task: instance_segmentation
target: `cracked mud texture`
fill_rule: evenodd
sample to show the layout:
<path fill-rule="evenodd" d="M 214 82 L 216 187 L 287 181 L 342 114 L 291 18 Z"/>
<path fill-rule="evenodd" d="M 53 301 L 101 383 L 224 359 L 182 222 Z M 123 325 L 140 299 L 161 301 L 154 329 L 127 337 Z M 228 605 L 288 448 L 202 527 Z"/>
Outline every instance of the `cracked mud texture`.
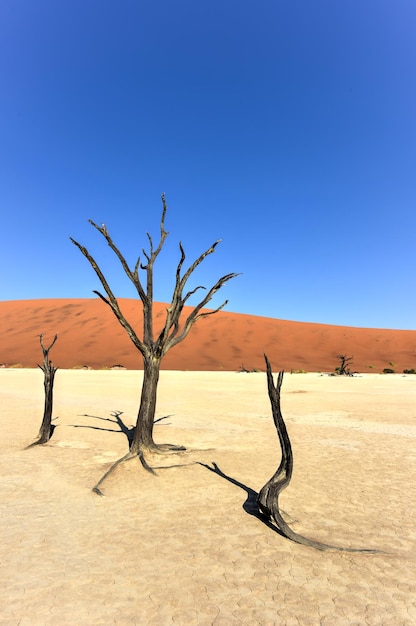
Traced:
<path fill-rule="evenodd" d="M 127 371 L 57 371 L 55 386 L 55 431 L 49 445 L 23 450 L 36 436 L 42 415 L 42 373 L 37 370 L 0 370 L 0 472 L 0 585 L 0 624 L 10 626 L 121 625 L 228 626 L 232 624 L 306 626 L 413 626 L 416 622 L 416 377 L 370 375 L 343 379 L 310 374 L 286 376 L 282 387 L 282 409 L 294 451 L 294 473 L 290 486 L 281 495 L 281 506 L 293 530 L 313 539 L 342 546 L 385 550 L 386 554 L 322 552 L 287 541 L 244 510 L 247 492 L 205 468 L 202 464 L 217 463 L 222 472 L 256 492 L 277 468 L 279 449 L 270 410 L 264 373 L 162 372 L 156 417 L 171 416 L 155 424 L 155 440 L 188 445 L 190 452 L 148 459 L 151 465 L 188 464 L 147 474 L 136 459 L 119 467 L 102 487 L 106 497 L 99 498 L 90 490 L 107 468 L 127 451 L 127 439 L 110 414 L 117 410 L 128 428 L 135 422 L 142 372 Z"/>

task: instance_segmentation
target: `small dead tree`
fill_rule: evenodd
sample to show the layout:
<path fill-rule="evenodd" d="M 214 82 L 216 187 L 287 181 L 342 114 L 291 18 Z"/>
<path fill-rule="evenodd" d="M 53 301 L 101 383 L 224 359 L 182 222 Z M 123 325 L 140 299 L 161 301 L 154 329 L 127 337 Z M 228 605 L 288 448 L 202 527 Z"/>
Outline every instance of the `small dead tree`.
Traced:
<path fill-rule="evenodd" d="M 142 355 L 144 372 L 140 403 L 136 425 L 129 452 L 126 456 L 125 460 L 137 454 L 144 465 L 143 453 L 147 451 L 160 452 L 183 450 L 186 448 L 169 444 L 155 444 L 153 437 L 153 428 L 155 415 L 157 391 L 161 361 L 169 350 L 184 340 L 195 323 L 202 318 L 217 313 L 226 305 L 226 301 L 213 311 L 203 310 L 219 290 L 231 279 L 239 275 L 234 273 L 225 274 L 207 291 L 205 295 L 184 320 L 182 320 L 183 309 L 189 298 L 199 290 L 206 289 L 202 285 L 185 292 L 189 280 L 196 269 L 208 255 L 212 254 L 221 240 L 218 240 L 204 252 L 184 271 L 185 254 L 183 246 L 179 242 L 180 259 L 176 268 L 176 278 L 171 303 L 167 308 L 164 326 L 156 337 L 153 322 L 153 274 L 154 264 L 163 247 L 168 234 L 164 227 L 167 208 L 164 194 L 162 194 L 162 212 L 160 224 L 160 236 L 158 244 L 154 246 L 152 238 L 147 232 L 149 248 L 142 250 L 145 259 L 144 263 L 139 256 L 133 268 L 129 266 L 125 258 L 113 241 L 105 225 L 99 226 L 91 220 L 88 221 L 103 237 L 120 262 L 125 273 L 136 289 L 141 302 L 143 313 L 143 330 L 141 338 L 124 315 L 115 296 L 98 264 L 86 248 L 70 237 L 72 242 L 87 259 L 98 277 L 105 292 L 106 296 L 98 291 L 94 291 L 111 310 L 135 346 Z M 138 270 L 143 270 L 147 282 L 143 283 Z"/>
<path fill-rule="evenodd" d="M 351 552 L 375 553 L 380 551 L 371 549 L 361 549 L 338 547 L 316 541 L 303 536 L 292 530 L 282 517 L 279 505 L 279 495 L 289 485 L 293 471 L 293 453 L 291 443 L 281 411 L 280 394 L 284 372 L 280 371 L 275 385 L 270 362 L 265 354 L 268 391 L 272 411 L 273 419 L 277 432 L 281 449 L 281 460 L 277 470 L 260 491 L 257 500 L 259 510 L 265 519 L 274 523 L 279 534 L 294 542 L 320 550 L 337 550 Z"/>
<path fill-rule="evenodd" d="M 353 361 L 353 356 L 349 357 L 348 357 L 344 354 L 338 354 L 337 357 L 339 359 L 340 363 L 335 369 L 335 371 L 338 375 L 353 376 L 349 368 L 349 366 Z"/>
<path fill-rule="evenodd" d="M 44 372 L 44 391 L 45 395 L 44 408 L 44 414 L 37 440 L 28 447 L 47 443 L 50 439 L 52 435 L 54 427 L 52 425 L 53 397 L 53 389 L 55 374 L 58 368 L 54 367 L 53 363 L 49 358 L 49 353 L 59 336 L 56 334 L 51 344 L 46 348 L 43 343 L 43 335 L 39 335 L 40 343 L 43 354 L 43 364 L 37 366 Z"/>

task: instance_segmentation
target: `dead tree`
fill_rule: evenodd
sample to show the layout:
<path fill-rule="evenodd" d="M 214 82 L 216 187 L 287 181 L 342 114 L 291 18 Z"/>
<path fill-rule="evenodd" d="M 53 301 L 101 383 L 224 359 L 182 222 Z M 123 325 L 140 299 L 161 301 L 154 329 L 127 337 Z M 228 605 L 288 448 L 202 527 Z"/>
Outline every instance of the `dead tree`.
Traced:
<path fill-rule="evenodd" d="M 353 376 L 349 368 L 349 366 L 353 361 L 353 357 L 348 357 L 344 354 L 338 354 L 337 357 L 340 361 L 340 365 L 335 368 L 335 372 L 340 375 L 351 376 Z"/>
<path fill-rule="evenodd" d="M 294 542 L 321 550 L 337 550 L 351 552 L 358 552 L 375 553 L 380 551 L 369 549 L 361 549 L 338 547 L 316 541 L 303 536 L 292 530 L 282 517 L 279 506 L 279 495 L 289 485 L 293 470 L 293 455 L 291 443 L 281 411 L 280 394 L 284 372 L 280 370 L 275 386 L 270 363 L 266 355 L 264 355 L 266 363 L 268 392 L 271 404 L 272 413 L 281 448 L 281 461 L 275 473 L 259 492 L 257 502 L 260 512 L 265 519 L 274 523 L 279 534 Z"/>
<path fill-rule="evenodd" d="M 193 294 L 206 287 L 200 286 L 185 292 L 189 280 L 196 269 L 208 255 L 212 254 L 221 240 L 218 240 L 204 252 L 185 270 L 183 268 L 186 256 L 181 242 L 179 243 L 180 259 L 176 268 L 176 278 L 171 302 L 167 309 L 163 329 L 155 336 L 153 322 L 153 274 L 154 264 L 163 247 L 168 234 L 164 227 L 167 208 L 164 194 L 162 194 L 162 212 L 160 224 L 160 236 L 158 244 L 154 247 L 152 237 L 147 233 L 149 247 L 147 251 L 143 249 L 144 263 L 139 256 L 134 268 L 129 266 L 125 258 L 113 241 L 105 225 L 100 226 L 89 219 L 89 222 L 103 237 L 120 262 L 125 273 L 136 289 L 141 302 L 143 313 L 143 329 L 141 338 L 124 315 L 115 296 L 98 264 L 86 248 L 72 238 L 71 240 L 87 259 L 98 277 L 105 292 L 106 296 L 98 291 L 94 291 L 111 310 L 142 356 L 144 373 L 139 410 L 134 434 L 126 460 L 137 454 L 143 463 L 143 453 L 147 451 L 159 452 L 183 450 L 186 448 L 169 444 L 155 444 L 153 437 L 153 432 L 160 367 L 162 359 L 169 350 L 184 340 L 195 323 L 202 318 L 217 313 L 226 305 L 226 301 L 213 311 L 203 310 L 219 290 L 231 279 L 237 276 L 234 272 L 223 276 L 209 289 L 201 300 L 183 320 L 182 315 L 184 306 Z M 142 282 L 139 270 L 144 272 L 146 280 Z"/>
<path fill-rule="evenodd" d="M 45 395 L 44 408 L 44 414 L 37 440 L 28 447 L 30 447 L 41 444 L 45 444 L 50 440 L 54 428 L 52 424 L 53 398 L 53 389 L 55 374 L 58 368 L 54 367 L 53 362 L 49 358 L 49 353 L 58 338 L 58 335 L 55 336 L 51 344 L 46 348 L 43 343 L 43 335 L 39 335 L 40 343 L 43 354 L 43 364 L 38 366 L 44 373 L 44 391 Z"/>

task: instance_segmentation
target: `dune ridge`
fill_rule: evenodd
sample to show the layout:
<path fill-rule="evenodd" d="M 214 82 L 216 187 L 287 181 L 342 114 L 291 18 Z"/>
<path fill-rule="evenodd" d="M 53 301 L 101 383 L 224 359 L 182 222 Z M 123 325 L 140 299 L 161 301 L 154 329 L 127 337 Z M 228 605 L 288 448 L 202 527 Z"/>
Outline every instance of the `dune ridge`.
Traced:
<path fill-rule="evenodd" d="M 163 361 L 163 369 L 198 371 L 237 371 L 241 368 L 264 370 L 264 352 L 266 352 L 274 369 L 317 371 L 333 371 L 337 363 L 337 354 L 345 353 L 354 357 L 352 370 L 362 372 L 376 372 L 392 365 L 397 372 L 416 367 L 416 330 L 371 329 L 282 320 L 223 311 L 198 321 L 186 339 L 167 354 Z M 142 369 L 141 356 L 118 323 L 111 311 L 102 301 L 97 299 L 55 299 L 8 301 L 0 302 L 0 324 L 1 330 L 0 363 L 10 366 L 18 364 L 24 367 L 35 367 L 41 359 L 38 335 L 42 333 L 47 343 L 58 332 L 59 339 L 50 354 L 56 366 L 67 369 L 88 366 L 94 369 L 121 365 L 128 369 Z M 137 300 L 120 298 L 119 303 L 127 319 L 140 331 L 142 326 L 141 304 Z M 162 327 L 167 304 L 154 303 L 156 331 Z M 184 316 L 193 308 L 185 307 Z"/>

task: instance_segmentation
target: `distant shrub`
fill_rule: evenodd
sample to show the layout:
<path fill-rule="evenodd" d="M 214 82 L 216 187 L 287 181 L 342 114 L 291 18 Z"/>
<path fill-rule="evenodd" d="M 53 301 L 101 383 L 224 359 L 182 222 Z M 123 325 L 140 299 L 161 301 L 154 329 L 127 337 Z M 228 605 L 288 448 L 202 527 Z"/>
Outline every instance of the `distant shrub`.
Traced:
<path fill-rule="evenodd" d="M 261 371 L 257 368 L 246 369 L 244 366 L 244 364 L 243 363 L 240 367 L 239 373 L 257 373 Z"/>
<path fill-rule="evenodd" d="M 291 374 L 306 374 L 307 372 L 306 370 L 302 369 L 294 369 L 296 370 L 291 370 Z"/>
<path fill-rule="evenodd" d="M 411 369 L 404 369 L 403 372 L 405 374 L 416 374 L 416 370 L 413 368 Z"/>
<path fill-rule="evenodd" d="M 384 368 L 383 371 L 384 374 L 394 374 L 395 372 L 395 370 L 391 368 Z"/>

